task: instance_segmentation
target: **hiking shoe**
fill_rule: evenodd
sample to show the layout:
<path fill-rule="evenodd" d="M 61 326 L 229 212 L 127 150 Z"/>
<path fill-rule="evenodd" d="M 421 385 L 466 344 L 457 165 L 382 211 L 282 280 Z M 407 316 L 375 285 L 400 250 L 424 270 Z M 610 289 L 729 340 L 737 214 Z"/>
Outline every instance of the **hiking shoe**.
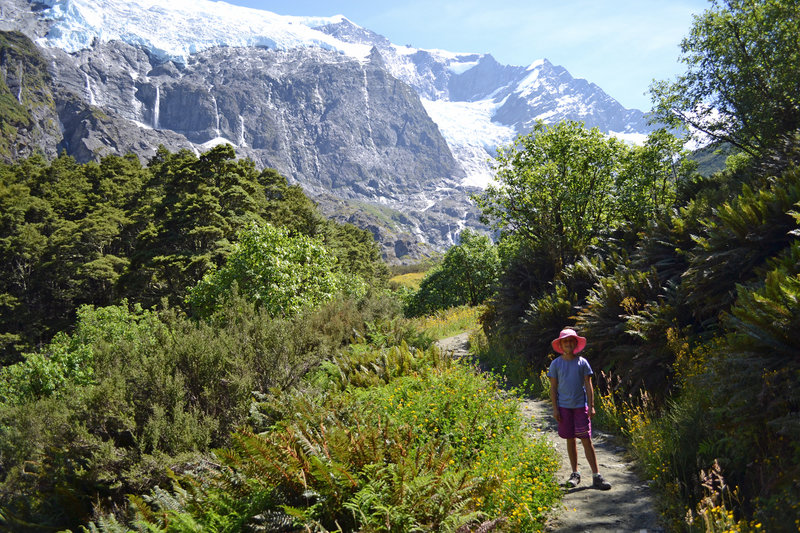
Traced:
<path fill-rule="evenodd" d="M 597 474 L 593 476 L 593 482 L 592 487 L 596 489 L 603 490 L 607 490 L 611 489 L 611 484 L 604 480 L 602 474 Z"/>
<path fill-rule="evenodd" d="M 573 472 L 570 476 L 566 484 L 568 486 L 573 488 L 580 484 L 581 478 L 580 474 L 577 472 Z"/>

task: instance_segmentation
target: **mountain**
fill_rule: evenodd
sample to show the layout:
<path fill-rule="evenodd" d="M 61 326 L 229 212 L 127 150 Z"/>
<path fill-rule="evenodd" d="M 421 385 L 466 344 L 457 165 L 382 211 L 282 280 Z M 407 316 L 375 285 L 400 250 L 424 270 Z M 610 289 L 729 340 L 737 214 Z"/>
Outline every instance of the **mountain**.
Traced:
<path fill-rule="evenodd" d="M 399 46 L 343 17 L 291 17 L 205 0 L 5 0 L 0 9 L 0 30 L 6 31 L 0 66 L 10 108 L 1 112 L 11 118 L 25 110 L 28 119 L 13 122 L 14 137 L 0 153 L 6 160 L 26 156 L 35 148 L 50 156 L 63 149 L 80 161 L 133 151 L 147 160 L 160 143 L 174 150 L 185 148 L 199 152 L 223 141 L 233 144 L 240 155 L 252 158 L 258 165 L 276 168 L 318 201 L 325 213 L 370 229 L 382 245 L 387 260 L 410 260 L 449 245 L 464 227 L 483 228 L 469 196 L 491 180 L 489 161 L 497 146 L 509 144 L 517 134 L 528 132 L 536 121 L 581 120 L 604 131 L 634 138 L 650 130 L 641 111 L 625 109 L 594 85 L 543 59 L 524 67 L 502 65 L 487 54 L 463 54 Z"/>

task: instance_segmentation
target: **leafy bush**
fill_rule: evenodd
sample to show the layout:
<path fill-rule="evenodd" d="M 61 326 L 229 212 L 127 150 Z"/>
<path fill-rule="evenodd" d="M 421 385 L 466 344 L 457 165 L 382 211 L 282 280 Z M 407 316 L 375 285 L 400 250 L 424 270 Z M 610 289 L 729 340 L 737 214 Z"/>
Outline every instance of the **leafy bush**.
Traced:
<path fill-rule="evenodd" d="M 500 264 L 496 249 L 487 236 L 477 234 L 469 230 L 465 230 L 459 236 L 460 243 L 448 249 L 441 263 L 426 274 L 420 283 L 419 288 L 408 300 L 405 310 L 407 316 L 420 316 L 430 314 L 436 311 L 463 305 L 475 306 L 486 300 L 492 293 L 498 276 Z"/>
<path fill-rule="evenodd" d="M 516 400 L 499 391 L 496 383 L 475 373 L 472 368 L 442 357 L 436 348 L 424 352 L 400 347 L 351 355 L 324 372 L 346 379 L 322 396 L 295 393 L 283 399 L 286 417 L 271 421 L 262 436 L 246 430 L 235 433 L 231 448 L 217 451 L 218 463 L 202 474 L 177 478 L 173 493 L 153 492 L 149 497 L 133 499 L 139 521 L 153 531 L 169 531 L 178 523 L 230 532 L 255 527 L 273 530 L 295 526 L 321 530 L 400 531 L 463 531 L 464 526 L 505 520 L 510 531 L 527 531 L 543 525 L 544 514 L 560 496 L 553 477 L 557 464 L 551 448 L 543 441 L 531 442 L 525 435 Z"/>
<path fill-rule="evenodd" d="M 355 330 L 365 331 L 365 322 L 384 319 L 394 308 L 385 301 L 340 301 L 293 319 L 273 318 L 243 298 L 234 296 L 205 322 L 193 322 L 174 310 L 145 311 L 137 307 L 82 308 L 74 334 L 59 336 L 48 348 L 1 372 L 5 387 L 0 412 L 0 502 L 9 523 L 18 525 L 25 521 L 41 526 L 75 527 L 85 523 L 94 505 L 120 505 L 126 493 L 141 494 L 166 481 L 167 468 L 183 472 L 213 447 L 228 445 L 232 430 L 248 420 L 254 391 L 266 394 L 295 386 L 308 370 L 315 367 L 350 340 Z M 29 383 L 33 375 L 49 378 Z"/>
<path fill-rule="evenodd" d="M 200 316 L 208 316 L 232 294 L 234 283 L 239 287 L 240 292 L 272 316 L 292 316 L 307 308 L 313 308 L 343 292 L 359 296 L 367 292 L 363 281 L 346 276 L 336 269 L 336 259 L 326 249 L 321 241 L 303 235 L 291 236 L 287 230 L 266 225 L 250 227 L 239 234 L 239 241 L 221 268 L 208 272 L 190 292 L 187 301 Z"/>
<path fill-rule="evenodd" d="M 765 261 L 788 247 L 794 238 L 790 232 L 797 226 L 790 212 L 800 200 L 800 168 L 795 168 L 774 179 L 770 179 L 767 187 L 755 190 L 746 185 L 739 196 L 717 208 L 713 216 L 703 221 L 703 231 L 696 239 L 697 244 L 689 253 L 689 265 L 681 281 L 687 305 L 692 309 L 697 320 L 702 321 L 715 318 L 720 311 L 727 310 L 736 298 L 736 285 L 753 281 L 756 269 L 763 266 Z"/>

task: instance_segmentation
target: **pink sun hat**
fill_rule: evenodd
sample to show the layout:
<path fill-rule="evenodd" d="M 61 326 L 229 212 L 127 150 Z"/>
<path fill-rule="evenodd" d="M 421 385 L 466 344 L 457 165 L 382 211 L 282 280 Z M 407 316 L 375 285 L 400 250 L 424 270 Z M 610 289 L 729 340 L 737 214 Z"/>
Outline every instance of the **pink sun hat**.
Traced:
<path fill-rule="evenodd" d="M 577 345 L 573 352 L 573 353 L 577 353 L 581 351 L 585 348 L 587 342 L 586 338 L 579 336 L 573 329 L 565 328 L 560 333 L 558 338 L 555 339 L 550 343 L 555 351 L 562 354 L 564 353 L 561 347 L 561 340 L 568 337 L 573 337 L 577 340 Z"/>

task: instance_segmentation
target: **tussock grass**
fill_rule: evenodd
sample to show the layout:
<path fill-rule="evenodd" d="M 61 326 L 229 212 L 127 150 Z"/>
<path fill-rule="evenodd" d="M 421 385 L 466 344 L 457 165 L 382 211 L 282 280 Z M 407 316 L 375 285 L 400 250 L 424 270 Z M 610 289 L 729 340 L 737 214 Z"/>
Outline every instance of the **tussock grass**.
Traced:
<path fill-rule="evenodd" d="M 474 330 L 478 327 L 478 318 L 482 312 L 480 307 L 461 306 L 439 311 L 431 315 L 414 319 L 411 322 L 416 328 L 431 337 L 438 340 Z"/>
<path fill-rule="evenodd" d="M 426 276 L 426 272 L 409 272 L 411 273 L 400 274 L 389 279 L 390 286 L 395 287 L 393 286 L 409 288 L 415 290 L 419 289 L 422 279 Z"/>

